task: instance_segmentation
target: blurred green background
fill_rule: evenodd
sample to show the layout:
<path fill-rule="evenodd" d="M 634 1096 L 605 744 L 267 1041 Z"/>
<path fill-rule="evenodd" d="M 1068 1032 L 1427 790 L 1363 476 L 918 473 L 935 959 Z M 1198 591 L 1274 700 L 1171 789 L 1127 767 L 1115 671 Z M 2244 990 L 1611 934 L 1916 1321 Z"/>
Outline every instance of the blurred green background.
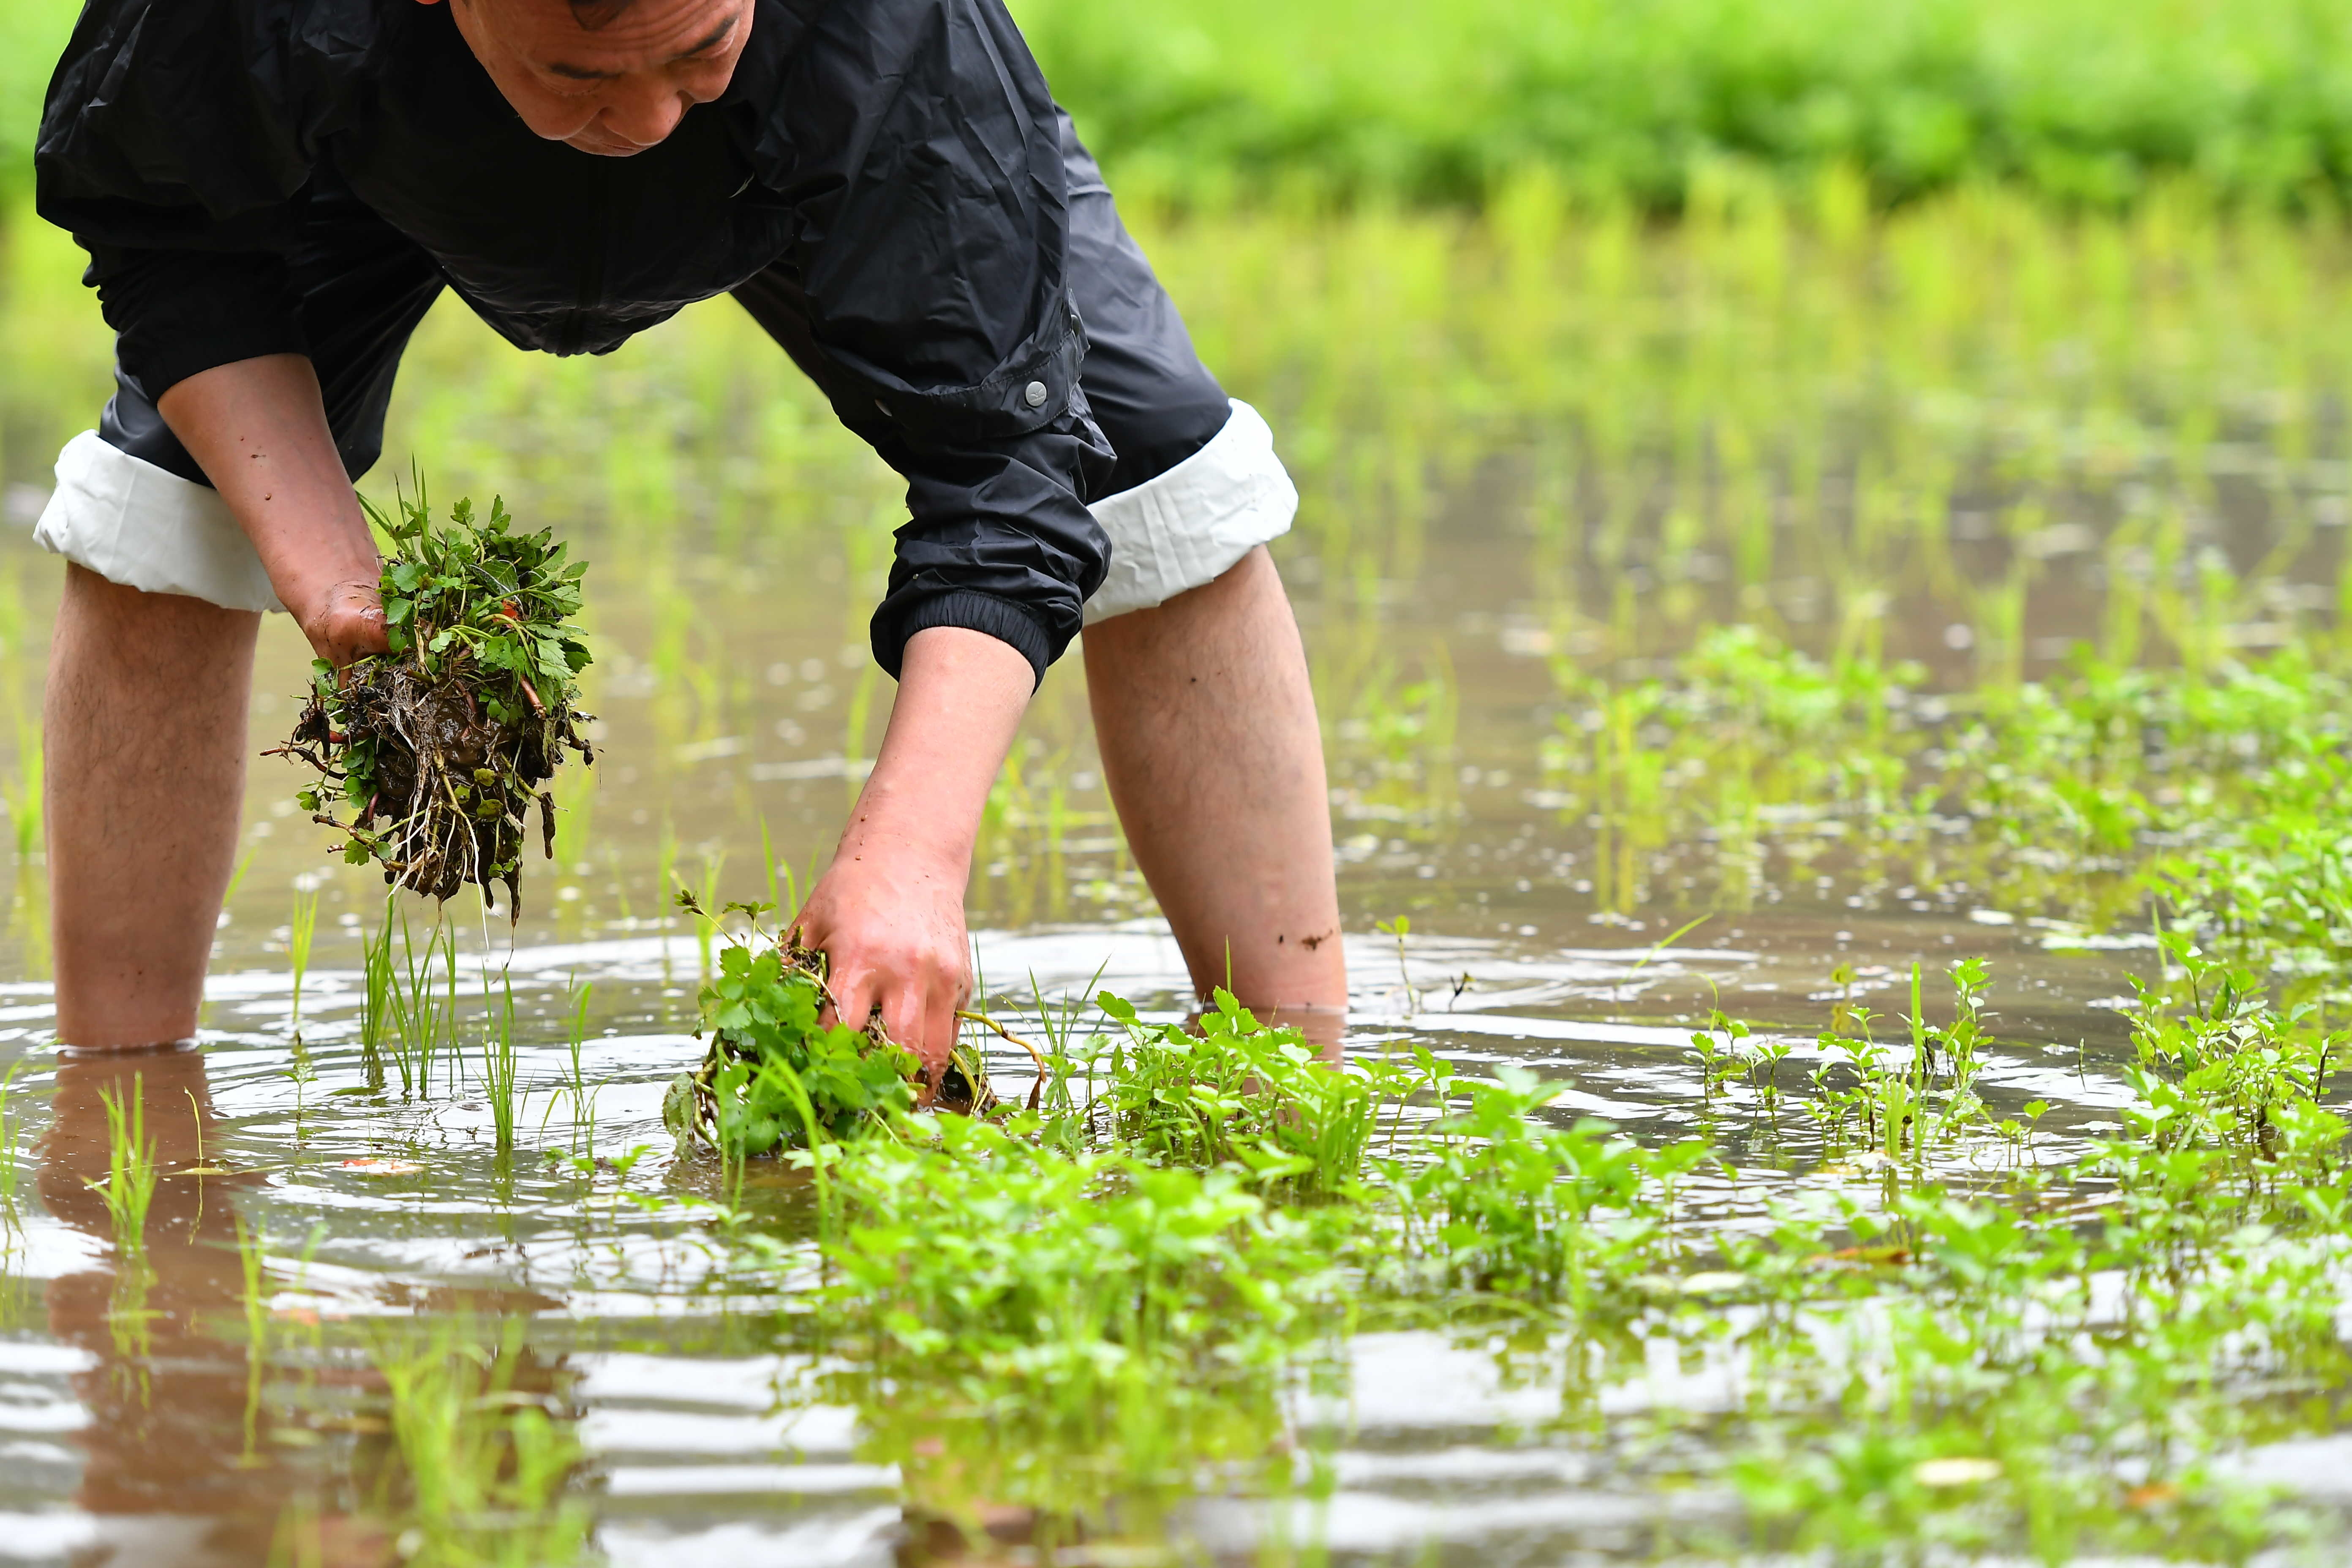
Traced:
<path fill-rule="evenodd" d="M 1223 384 L 1267 413 L 1303 505 L 1276 554 L 1304 625 L 1323 712 L 1351 929 L 1402 912 L 1487 935 L 1590 937 L 1585 922 L 1831 886 L 1815 859 L 1831 841 L 1800 821 L 1759 873 L 1755 805 L 1706 792 L 1707 835 L 1594 798 L 1593 679 L 1651 680 L 1734 624 L 1816 654 L 1918 660 L 1937 690 L 2004 692 L 2051 677 L 2087 646 L 2114 667 L 2215 666 L 2252 650 L 2332 647 L 2352 609 L 2352 6 L 2285 0 L 2123 5 L 2118 0 L 1657 0 L 1603 10 L 1582 0 L 1014 0 L 1054 82 L 1109 166 L 1126 213 Z M 730 300 L 709 301 L 602 360 L 520 355 L 446 298 L 411 346 L 372 491 L 382 498 L 417 464 L 441 496 L 503 494 L 518 515 L 562 528 L 593 563 L 594 687 L 614 762 L 563 786 L 573 843 L 543 917 L 575 933 L 652 920 L 677 868 L 821 864 L 879 735 L 890 692 L 864 649 L 904 489 Z M 25 188 L 40 92 L 71 17 L 59 0 L 0 0 L 0 797 L 21 850 L 0 975 L 42 972 L 38 694 L 58 566 L 29 542 L 60 443 L 92 422 L 109 390 L 111 350 L 69 238 L 26 216 Z M 989 810 L 973 919 L 998 928 L 1150 912 L 1101 787 L 1079 659 L 1064 660 L 1041 693 Z M 354 919 L 381 895 L 322 858 L 275 764 L 253 774 L 250 899 L 274 928 L 293 878 Z M 281 741 L 309 654 L 273 616 L 255 684 L 255 752 Z M 1835 884 L 1835 921 L 1873 888 L 1985 887 L 1947 859 Z M 2011 907 L 2079 919 L 2078 876 L 2053 870 Z"/>
<path fill-rule="evenodd" d="M 1969 181 L 2003 182 L 2060 203 L 2114 208 L 2164 183 L 2189 180 L 2225 201 L 2332 209 L 2352 193 L 2352 10 L 2338 0 L 1013 0 L 1049 78 L 1127 191 L 1188 206 L 1333 201 L 1475 202 L 1536 168 L 1577 192 L 1676 211 L 1708 169 L 1728 162 L 1802 181 L 1832 165 L 1858 171 L 1881 202 L 1894 203 Z M 43 87 L 75 12 L 64 0 L 0 0 L 0 170 L 22 182 Z"/>

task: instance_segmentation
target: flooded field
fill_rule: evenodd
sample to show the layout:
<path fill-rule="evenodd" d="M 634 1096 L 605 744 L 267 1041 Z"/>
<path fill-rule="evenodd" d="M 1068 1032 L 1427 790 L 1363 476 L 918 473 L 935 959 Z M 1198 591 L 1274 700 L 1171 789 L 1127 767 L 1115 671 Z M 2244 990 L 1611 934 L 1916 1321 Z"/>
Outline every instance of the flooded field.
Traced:
<path fill-rule="evenodd" d="M 15 852 L 1 972 L 0 1559 L 67 1563 L 1550 1563 L 1603 1559 L 2352 1559 L 2352 1260 L 2344 1153 L 2352 649 L 2338 628 L 2352 584 L 2352 250 L 2337 236 L 2152 203 L 2138 219 L 2061 225 L 1995 197 L 1959 197 L 1880 223 L 1834 184 L 1801 213 L 1726 188 L 1669 232 L 1524 193 L 1479 226 L 1421 217 L 1200 219 L 1141 225 L 1212 364 L 1269 416 L 1307 500 L 1277 557 L 1297 601 L 1324 706 L 1354 998 L 1344 1094 L 1244 1029 L 1182 1047 L 1160 1032 L 1195 1005 L 1099 785 L 1076 660 L 1052 672 L 991 804 L 971 904 L 989 1014 L 1051 1058 L 1032 1120 L 839 1145 L 798 1165 L 677 1152 L 663 1099 L 703 1053 L 697 996 L 730 940 L 670 899 L 793 900 L 837 835 L 890 702 L 865 647 L 898 489 L 731 304 L 701 308 L 604 362 L 525 360 L 444 303 L 405 366 L 379 494 L 413 457 L 440 498 L 493 493 L 587 559 L 600 762 L 563 776 L 554 864 L 527 860 L 520 921 L 453 901 L 438 964 L 429 903 L 397 909 L 294 807 L 298 769 L 254 763 L 246 863 L 220 928 L 202 1052 L 61 1060 L 51 1041 L 37 794 L 38 683 L 58 568 L 26 541 L 56 448 L 103 399 L 108 348 L 63 240 L 12 222 L 0 344 L 0 745 Z M 285 739 L 309 658 L 282 619 L 265 628 L 253 750 Z M 1008 1101 L 1039 1077 L 1022 1046 L 973 1031 Z M 1255 1089 L 1177 1116 L 1212 1079 Z"/>

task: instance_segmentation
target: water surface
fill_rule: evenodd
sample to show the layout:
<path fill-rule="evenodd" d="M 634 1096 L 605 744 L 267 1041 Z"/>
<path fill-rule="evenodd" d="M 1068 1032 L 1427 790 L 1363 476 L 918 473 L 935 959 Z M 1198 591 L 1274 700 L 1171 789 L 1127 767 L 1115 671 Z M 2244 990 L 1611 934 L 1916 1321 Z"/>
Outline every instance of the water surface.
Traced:
<path fill-rule="evenodd" d="M 1653 1142 L 1706 1131 L 1739 1174 L 1696 1177 L 1691 1202 L 1719 1223 L 1745 1224 L 1775 1194 L 1873 1179 L 1822 1159 L 1814 1121 L 1704 1096 L 1689 1037 L 1715 1008 L 1790 1039 L 1793 1083 L 1837 1000 L 1900 1010 L 1913 966 L 1990 957 L 1998 1036 L 1979 1087 L 1997 1116 L 2042 1100 L 2038 1157 L 2058 1161 L 2115 1126 L 2126 1030 L 2116 1009 L 2153 954 L 2133 923 L 2086 938 L 2057 905 L 2016 907 L 1959 881 L 1890 887 L 1840 858 L 1778 846 L 1735 877 L 1706 837 L 1646 849 L 1629 879 L 1546 768 L 1576 736 L 1576 681 L 1665 668 L 1706 624 L 1760 623 L 1802 645 L 1917 658 L 1931 689 L 2051 671 L 2079 641 L 2160 660 L 2178 595 L 2229 574 L 2229 600 L 2201 612 L 2242 646 L 2274 645 L 2334 603 L 2347 479 L 2339 378 L 2304 331 L 2260 310 L 2252 260 L 2197 285 L 2228 310 L 2159 311 L 2154 349 L 1988 275 L 1974 323 L 1919 281 L 1921 234 L 1892 230 L 1875 261 L 1927 299 L 1906 315 L 1852 276 L 1775 273 L 1772 226 L 1651 243 L 1648 271 L 1608 273 L 1605 233 L 1558 237 L 1556 288 L 1530 291 L 1508 247 L 1370 219 L 1317 238 L 1262 229 L 1171 229 L 1158 242 L 1215 359 L 1273 415 L 1309 500 L 1277 556 L 1296 594 L 1327 717 L 1359 1054 L 1423 1044 L 1469 1072 L 1517 1064 L 1559 1080 L 1553 1116 L 1599 1115 Z M 358 1044 L 360 939 L 384 917 L 380 885 L 341 863 L 292 805 L 294 769 L 257 761 L 245 818 L 249 859 L 218 934 L 202 1053 L 60 1062 L 52 1048 L 39 858 L 20 859 L 0 963 L 0 1064 L 22 1064 L 11 1106 L 26 1198 L 0 1290 L 0 1556 L 30 1563 L 259 1563 L 294 1507 L 350 1562 L 389 1560 L 368 1488 L 387 1464 L 371 1335 L 425 1319 L 522 1325 L 503 1375 L 583 1443 L 596 1547 L 615 1563 L 865 1564 L 921 1560 L 921 1499 L 866 1443 L 871 1413 L 809 1399 L 814 1368 L 772 1329 L 793 1279 L 748 1265 L 697 1216 L 710 1173 L 677 1163 L 659 1117 L 665 1082 L 690 1063 L 703 949 L 667 911 L 665 880 L 782 898 L 823 864 L 887 710 L 863 632 L 886 561 L 895 489 L 726 307 L 709 308 L 600 365 L 519 366 L 454 314 L 436 316 L 404 381 L 393 451 L 415 453 L 441 495 L 500 489 L 521 521 L 562 526 L 591 562 L 603 761 L 568 782 L 560 863 L 527 865 L 521 920 L 453 904 L 469 1019 L 486 984 L 512 986 L 523 1038 L 520 1152 L 497 1158 L 477 1033 L 421 1095 L 371 1073 Z M 1670 1346 L 1595 1391 L 1526 1346 L 1434 1329 L 1361 1336 L 1320 1390 L 1295 1390 L 1274 1435 L 1317 1445 L 1332 1486 L 1318 1506 L 1204 1493 L 1100 1563 L 1163 1541 L 1239 1563 L 1268 1538 L 1321 1538 L 1340 1561 L 1490 1563 L 1643 1557 L 1738 1510 L 1727 1489 L 1657 1487 L 1662 1442 L 1700 1443 L 1738 1369 Z M 1018 1031 L 1046 1004 L 1107 987 L 1168 1018 L 1191 1006 L 1181 965 L 1108 811 L 1074 658 L 1051 676 L 992 807 L 971 895 L 977 957 L 997 1015 Z M 165 1163 L 136 1292 L 89 1180 L 107 1168 L 100 1094 L 135 1087 Z M 90 324 L 8 393 L 8 514 L 35 512 L 67 387 L 90 405 L 104 344 Z M 57 568 L 16 534 L 5 543 L 6 686 L 28 739 Z M 2352 1452 L 2323 1432 L 2247 1461 L 2323 1508 L 2344 1508 Z M 291 725 L 307 656 L 280 620 L 266 629 L 252 723 L 257 754 Z M 2334 248 L 2288 248 L 2312 319 L 2347 314 Z M 298 900 L 317 899 L 318 938 L 296 1018 L 286 946 Z M 254 1337 L 238 1226 L 266 1239 L 267 1329 Z M 564 1037 L 578 988 L 589 987 L 583 1105 Z M 1837 327 L 1840 306 L 1889 329 L 1876 354 Z M 1020 1052 L 983 1039 L 1003 1082 L 1025 1082 Z M 2162 235 L 2113 239 L 2154 271 Z M 2058 267 L 2071 240 L 2015 241 Z M 755 1194 L 788 1228 L 796 1196 Z"/>

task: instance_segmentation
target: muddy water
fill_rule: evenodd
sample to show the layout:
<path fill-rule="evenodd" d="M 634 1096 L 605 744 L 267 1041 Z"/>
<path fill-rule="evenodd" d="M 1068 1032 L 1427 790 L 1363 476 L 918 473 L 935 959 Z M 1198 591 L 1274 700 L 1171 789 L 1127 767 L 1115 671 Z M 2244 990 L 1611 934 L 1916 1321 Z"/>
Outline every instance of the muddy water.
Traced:
<path fill-rule="evenodd" d="M 760 1322 L 775 1284 L 740 1276 L 679 1210 L 634 1208 L 627 1194 L 671 1192 L 659 1108 L 666 1079 L 699 1056 L 685 1014 L 700 954 L 683 936 L 618 935 L 534 942 L 492 947 L 527 1021 L 520 1158 L 500 1168 L 478 1059 L 436 1065 L 443 1081 L 420 1103 L 373 1089 L 355 1039 L 360 975 L 321 964 L 307 976 L 297 1054 L 289 978 L 257 966 L 221 975 L 204 1052 L 59 1064 L 45 1048 L 39 988 L 20 987 L 8 1012 L 26 1062 L 24 1152 L 40 1193 L 10 1262 L 7 1331 L 0 1345 L 0 1554 L 32 1561 L 188 1563 L 258 1561 L 289 1493 L 328 1497 L 358 1463 L 364 1374 L 313 1348 L 310 1335 L 350 1342 L 369 1321 L 427 1310 L 527 1317 L 530 1349 L 591 1453 L 603 1550 L 623 1563 L 887 1563 L 902 1532 L 898 1477 L 858 1453 L 859 1413 L 794 1397 L 809 1368 L 774 1352 Z M 1516 1062 L 1565 1079 L 1561 1114 L 1602 1114 L 1641 1132 L 1680 1135 L 1701 1117 L 1682 1017 L 1703 991 L 1768 1012 L 1820 989 L 1831 931 L 1793 921 L 1709 945 L 1649 950 L 1434 936 L 1397 955 L 1384 940 L 1350 944 L 1361 987 L 1356 1048 L 1415 1039 L 1470 1068 Z M 1315 1526 L 1343 1553 L 1378 1559 L 1440 1545 L 1443 1561 L 1538 1560 L 1570 1550 L 1640 1550 L 1665 1505 L 1599 1454 L 1527 1438 L 1562 1412 L 1559 1389 L 1502 1376 L 1486 1348 L 1433 1333 L 1370 1335 L 1356 1343 L 1335 1498 Z M 1092 979 L 1175 1006 L 1183 978 L 1171 942 L 1148 921 L 980 935 L 982 963 L 1061 994 Z M 106 1170 L 100 1091 L 134 1076 L 164 1164 L 215 1173 L 165 1177 L 147 1226 L 151 1284 L 126 1308 L 106 1211 L 81 1182 Z M 2054 1142 L 2097 1127 L 2120 1088 L 2094 1055 L 2021 1044 L 1999 1051 L 1982 1082 L 1996 1109 L 2049 1099 Z M 1727 1217 L 1808 1176 L 1807 1127 L 1794 1121 L 1717 1130 L 1746 1181 L 1738 1193 L 1713 1182 L 1697 1201 Z M 2047 960 L 2032 966 L 2040 1037 L 2099 1029 L 2111 965 Z M 257 1436 L 247 1409 L 253 1371 L 235 1224 L 266 1238 L 271 1324 Z M 1204 1502 L 1180 1528 L 1211 1548 L 1244 1552 L 1268 1526 L 1256 1505 Z M 594 984 L 584 1067 L 593 1126 L 573 1103 L 560 1021 L 573 986 Z M 1618 1390 L 1620 1419 L 1653 1402 L 1706 1402 L 1706 1376 L 1678 1371 Z M 583 1180 L 568 1162 L 575 1152 L 621 1161 L 651 1148 L 624 1179 Z M 1919 938 L 1892 927 L 1852 931 L 1850 949 Z M 1019 1081 L 1018 1053 L 991 1061 L 1003 1081 Z"/>
<path fill-rule="evenodd" d="M 293 810 L 294 771 L 257 762 L 247 811 L 248 861 L 219 933 L 202 1052 L 61 1063 L 50 1045 L 40 866 L 18 867 L 0 986 L 0 1064 L 22 1064 L 11 1106 L 25 1210 L 0 1288 L 0 1560 L 172 1565 L 267 1562 L 293 1498 L 349 1562 L 385 1560 L 365 1519 L 382 1428 L 352 1346 L 371 1324 L 428 1311 L 527 1324 L 522 1377 L 585 1445 L 599 1549 L 618 1563 L 885 1563 L 904 1546 L 905 1479 L 861 1448 L 862 1413 L 805 1398 L 810 1366 L 778 1350 L 764 1326 L 777 1281 L 743 1275 L 683 1207 L 658 1112 L 664 1081 L 699 1053 L 689 1033 L 703 952 L 665 912 L 664 878 L 758 898 L 821 865 L 887 709 L 863 647 L 891 485 L 853 453 L 824 446 L 803 491 L 730 523 L 725 472 L 696 479 L 721 499 L 633 529 L 612 475 L 511 483 L 477 461 L 526 521 L 575 517 L 596 600 L 604 761 L 565 797 L 574 814 L 561 865 L 530 864 L 520 921 L 467 908 L 458 919 L 461 988 L 510 983 L 521 1024 L 520 1155 L 497 1161 L 477 1032 L 417 1097 L 372 1076 L 357 1045 L 360 933 L 382 918 L 381 893 Z M 1964 888 L 1889 899 L 1809 871 L 1710 912 L 1704 845 L 1673 846 L 1633 908 L 1603 907 L 1588 826 L 1562 818 L 1539 762 L 1563 711 L 1550 660 L 1579 652 L 1570 605 L 1600 590 L 1538 586 L 1542 572 L 1575 571 L 1524 519 L 1528 447 L 1501 447 L 1412 521 L 1414 552 L 1370 549 L 1325 521 L 1282 544 L 1329 712 L 1358 1051 L 1420 1042 L 1469 1070 L 1514 1062 L 1561 1079 L 1559 1115 L 1601 1114 L 1647 1138 L 1710 1129 L 1743 1177 L 1700 1184 L 1697 1202 L 1735 1220 L 1777 1191 L 1853 1178 L 1818 1171 L 1810 1121 L 1721 1115 L 1701 1099 L 1688 1035 L 1712 1007 L 1792 1037 L 1798 1074 L 1832 1000 L 1860 994 L 1895 1007 L 1913 963 L 1992 958 L 2000 1044 L 1979 1085 L 1998 1114 L 2042 1099 L 2048 1153 L 2112 1128 L 2125 977 L 2148 955 L 2129 934 L 2088 946 L 2028 910 L 1981 908 Z M 1309 1520 L 1245 1500 L 1202 1499 L 1167 1528 L 1213 1554 L 1244 1560 L 1269 1532 L 1320 1535 L 1344 1561 L 1555 1562 L 1580 1554 L 1644 1556 L 1666 1522 L 1729 1515 L 1725 1496 L 1654 1491 L 1605 1433 L 1663 1407 L 1704 1412 L 1721 1398 L 1717 1370 L 1664 1362 L 1607 1390 L 1601 1438 L 1546 1438 L 1570 1399 L 1559 1378 L 1439 1332 L 1369 1335 L 1349 1347 L 1330 1501 Z M 1005 1018 L 1098 984 L 1167 1016 L 1190 1005 L 1182 968 L 1121 847 L 1088 747 L 1076 660 L 1055 672 L 992 810 L 971 901 L 980 968 Z M 102 1090 L 139 1098 L 165 1163 L 135 1300 L 89 1179 L 107 1168 Z M 1964 680 L 1970 605 L 1908 586 L 1882 606 L 1884 643 Z M 2060 558 L 2027 607 L 2025 666 L 2042 667 L 2098 624 L 2097 582 Z M 257 753 L 290 725 L 305 656 L 281 621 L 267 630 L 251 733 Z M 21 706 L 32 691 L 56 568 L 12 536 L 4 548 L 28 609 L 9 667 Z M 2341 1455 L 2321 1443 L 2264 1461 L 2317 1501 L 2343 1502 Z M 316 899 L 317 935 L 297 1017 L 286 949 L 299 900 Z M 263 1238 L 268 1317 L 250 1331 L 237 1227 Z M 1801 573 L 1759 587 L 1800 637 L 1821 584 Z M 565 1026 L 579 987 L 590 991 L 578 1097 Z M 1393 433 L 1341 431 L 1342 450 L 1368 452 Z M 429 451 L 431 381 L 411 433 Z M 1402 945 L 1373 927 L 1401 914 L 1412 921 Z M 2264 513 L 2241 519 L 2258 554 Z"/>
<path fill-rule="evenodd" d="M 795 1396 L 809 1369 L 774 1350 L 761 1324 L 773 1283 L 737 1277 L 688 1215 L 630 1204 L 673 1189 L 659 1104 L 667 1078 L 696 1059 L 691 1003 L 703 956 L 690 932 L 661 927 L 652 889 L 667 809 L 679 873 L 699 882 L 711 861 L 730 897 L 761 892 L 761 817 L 787 865 L 835 826 L 848 795 L 837 745 L 782 739 L 828 709 L 810 694 L 856 680 L 834 643 L 763 647 L 741 750 L 685 741 L 656 768 L 634 699 L 605 690 L 609 743 L 584 865 L 530 868 L 520 925 L 473 910 L 459 921 L 463 988 L 478 994 L 484 963 L 512 981 L 523 1034 L 520 1157 L 498 1163 L 476 1035 L 421 1100 L 373 1088 L 357 1044 L 359 930 L 381 918 L 370 881 L 323 860 L 313 831 L 273 807 L 293 781 L 257 772 L 251 864 L 221 931 L 203 1055 L 58 1064 L 36 950 L 24 937 L 0 1017 L 18 1079 L 18 1157 L 37 1192 L 8 1267 L 0 1364 L 0 1557 L 32 1562 L 261 1563 L 289 1495 L 350 1501 L 365 1462 L 364 1377 L 310 1345 L 420 1308 L 522 1318 L 541 1373 L 588 1450 L 600 1550 L 622 1563 L 887 1563 L 905 1536 L 900 1477 L 861 1455 L 859 1413 Z M 1847 908 L 1836 889 L 1714 918 L 1659 948 L 1688 917 L 1675 907 L 1601 921 L 1579 886 L 1578 837 L 1539 804 L 1528 758 L 1549 721 L 1545 691 L 1503 655 L 1464 649 L 1455 667 L 1478 711 L 1448 769 L 1461 806 L 1451 826 L 1347 821 L 1356 1050 L 1419 1041 L 1471 1071 L 1514 1062 L 1561 1079 L 1560 1115 L 1601 1114 L 1644 1136 L 1678 1137 L 1707 1119 L 1690 1063 L 1689 1027 L 1713 1005 L 1798 1036 L 1797 1074 L 1832 996 L 1885 991 L 1962 951 L 1997 958 L 2002 1046 L 1981 1082 L 1997 1111 L 2045 1099 L 2053 1146 L 2112 1124 L 2115 1013 L 2133 951 L 2045 950 L 2046 930 L 1961 903 L 1891 913 Z M 1644 1553 L 1670 1505 L 1602 1451 L 1529 1437 L 1563 1411 L 1556 1378 L 1507 1376 L 1486 1347 L 1433 1333 L 1371 1335 L 1355 1344 L 1333 1499 L 1315 1517 L 1278 1522 L 1260 1504 L 1207 1500 L 1169 1526 L 1208 1551 L 1242 1557 L 1272 1529 L 1320 1533 L 1344 1561 L 1546 1562 L 1573 1552 Z M 1007 1017 L 1098 983 L 1168 1014 L 1187 1005 L 1181 962 L 1121 866 L 1099 795 L 1075 780 L 1059 843 L 1020 823 L 996 847 L 997 920 L 981 894 L 977 956 Z M 166 1177 L 149 1226 L 153 1282 L 126 1317 L 106 1213 L 80 1182 L 105 1168 L 99 1086 L 137 1074 L 165 1161 L 223 1173 Z M 1717 1124 L 1746 1185 L 1696 1195 L 1727 1216 L 1812 1176 L 1809 1122 Z M 249 1348 L 235 1222 L 267 1236 L 272 1337 Z M 1711 1398 L 1704 1374 L 1668 1369 L 1618 1389 L 1615 1419 Z M 1007 885 L 1051 875 L 1110 895 L 1013 926 Z M 318 898 L 318 935 L 297 1022 L 284 946 L 295 897 Z M 564 1022 L 576 987 L 593 986 L 582 1068 L 593 1088 L 593 1127 L 570 1092 Z M 298 659 L 277 627 L 260 689 L 291 687 Z M 573 1154 L 620 1162 L 648 1149 L 625 1177 L 580 1178 Z M 1724 1497 L 1675 1495 L 1676 1525 L 1730 1508 Z M 1414 922 L 1404 945 L 1360 927 L 1397 911 Z M 255 721 L 259 743 L 291 712 L 284 700 Z M 1018 1053 L 992 1060 L 1001 1079 L 1020 1081 Z M 18 921 L 37 917 L 37 889 L 25 887 Z"/>

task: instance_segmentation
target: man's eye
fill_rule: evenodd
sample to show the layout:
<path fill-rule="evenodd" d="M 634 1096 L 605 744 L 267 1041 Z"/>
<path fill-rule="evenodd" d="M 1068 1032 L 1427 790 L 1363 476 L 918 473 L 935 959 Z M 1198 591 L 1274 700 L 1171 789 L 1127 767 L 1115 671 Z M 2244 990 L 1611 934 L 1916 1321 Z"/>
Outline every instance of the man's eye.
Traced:
<path fill-rule="evenodd" d="M 579 98 L 595 93 L 606 84 L 603 79 L 587 79 L 541 69 L 536 72 L 543 86 L 555 95 L 569 98 Z"/>

